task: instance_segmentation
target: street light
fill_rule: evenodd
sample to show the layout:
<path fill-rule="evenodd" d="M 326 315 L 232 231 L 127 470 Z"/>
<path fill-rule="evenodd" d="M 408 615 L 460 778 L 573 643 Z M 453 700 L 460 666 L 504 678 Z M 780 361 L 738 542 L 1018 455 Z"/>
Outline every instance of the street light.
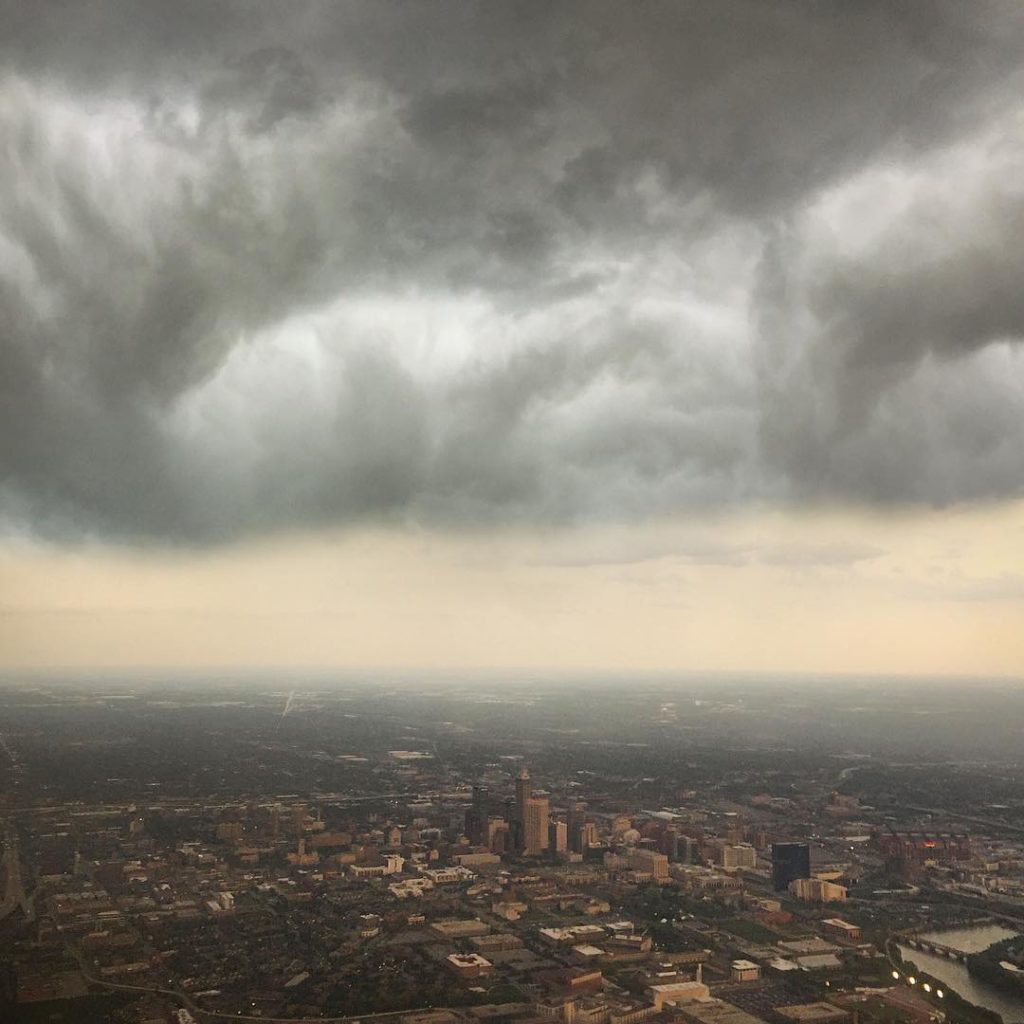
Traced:
<path fill-rule="evenodd" d="M 943 990 L 937 988 L 936 993 L 937 997 L 941 999 L 944 998 L 945 994 Z"/>
<path fill-rule="evenodd" d="M 931 986 L 929 983 L 925 982 L 922 987 L 925 992 L 931 992 Z"/>
<path fill-rule="evenodd" d="M 891 973 L 893 979 L 898 981 L 900 976 L 898 971 L 894 970 Z"/>
<path fill-rule="evenodd" d="M 918 980 L 913 976 L 909 976 L 907 979 L 908 983 L 912 986 L 916 984 L 916 980 Z"/>

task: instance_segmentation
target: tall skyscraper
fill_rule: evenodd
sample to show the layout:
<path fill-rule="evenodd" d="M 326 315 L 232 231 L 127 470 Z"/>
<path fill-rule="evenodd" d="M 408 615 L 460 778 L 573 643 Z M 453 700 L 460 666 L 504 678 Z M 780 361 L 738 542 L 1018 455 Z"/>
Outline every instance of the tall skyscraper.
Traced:
<path fill-rule="evenodd" d="M 680 846 L 679 842 L 680 838 L 678 830 L 674 828 L 668 828 L 663 837 L 662 850 L 668 857 L 671 862 L 677 862 L 680 858 Z"/>
<path fill-rule="evenodd" d="M 537 855 L 548 849 L 549 835 L 549 801 L 547 796 L 530 796 L 525 798 L 523 815 L 522 844 L 522 852 L 528 855 Z"/>
<path fill-rule="evenodd" d="M 488 803 L 488 791 L 486 787 L 480 786 L 473 786 L 472 793 L 472 803 L 465 816 L 465 832 L 470 841 L 475 844 L 485 843 L 487 839 Z"/>
<path fill-rule="evenodd" d="M 523 765 L 515 781 L 515 803 L 513 816 L 510 822 L 513 845 L 516 852 L 525 852 L 526 846 L 526 817 L 527 803 L 532 793 L 532 783 L 528 769 Z"/>
<path fill-rule="evenodd" d="M 810 846 L 805 843 L 774 843 L 772 847 L 772 868 L 773 886 L 776 892 L 785 892 L 794 880 L 810 878 Z"/>
<path fill-rule="evenodd" d="M 504 817 L 508 826 L 507 847 L 509 852 L 517 852 L 521 850 L 521 839 L 522 829 L 518 814 L 517 802 L 514 797 L 506 797 L 504 801 Z"/>
<path fill-rule="evenodd" d="M 568 834 L 567 823 L 560 821 L 552 821 L 549 826 L 549 848 L 557 853 L 565 853 L 568 849 Z"/>
<path fill-rule="evenodd" d="M 585 821 L 585 813 L 586 803 L 574 800 L 569 800 L 567 814 L 567 831 L 569 850 L 576 852 L 582 852 L 582 828 Z"/>
<path fill-rule="evenodd" d="M 486 843 L 492 853 L 500 854 L 512 851 L 512 841 L 510 824 L 505 818 L 493 817 L 488 819 Z"/>
<path fill-rule="evenodd" d="M 580 852 L 586 853 L 591 846 L 596 846 L 598 842 L 598 838 L 596 825 L 592 822 L 584 822 L 580 827 Z"/>
<path fill-rule="evenodd" d="M 520 771 L 516 779 L 515 784 L 516 816 L 520 822 L 525 822 L 525 817 L 526 801 L 531 795 L 532 791 L 531 778 L 528 769 L 524 766 Z"/>

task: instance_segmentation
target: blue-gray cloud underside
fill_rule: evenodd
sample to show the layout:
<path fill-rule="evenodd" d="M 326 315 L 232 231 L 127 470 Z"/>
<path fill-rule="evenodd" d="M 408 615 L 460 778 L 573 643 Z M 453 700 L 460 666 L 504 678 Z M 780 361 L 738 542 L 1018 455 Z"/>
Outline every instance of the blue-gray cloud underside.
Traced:
<path fill-rule="evenodd" d="M 52 535 L 207 541 L 322 523 L 415 521 L 445 527 L 609 521 L 769 502 L 938 503 L 1019 496 L 1024 480 L 1024 102 L 1024 13 L 1016 2 L 840 3 L 374 3 L 11 4 L 0 19 L 0 502 L 8 528 Z"/>

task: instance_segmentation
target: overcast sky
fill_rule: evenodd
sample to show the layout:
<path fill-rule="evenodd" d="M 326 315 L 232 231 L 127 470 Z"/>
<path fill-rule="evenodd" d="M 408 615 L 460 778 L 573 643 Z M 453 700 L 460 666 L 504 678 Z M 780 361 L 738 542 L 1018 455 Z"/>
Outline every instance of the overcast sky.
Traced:
<path fill-rule="evenodd" d="M 1024 7 L 1016 0 L 613 2 L 60 2 L 4 0 L 0 19 L 0 664 L 25 665 L 248 663 L 467 665 L 834 668 L 885 619 L 887 640 L 855 670 L 1024 672 L 1024 394 Z M 301 623 L 300 638 L 250 645 L 264 618 Z M 492 599 L 509 612 L 470 641 L 464 633 Z M 709 592 L 715 608 L 694 647 L 694 604 Z M 587 643 L 622 621 L 614 652 Z M 328 564 L 341 583 L 327 596 L 317 579 Z M 273 600 L 251 604 L 254 574 Z M 810 610 L 822 620 L 809 658 Z"/>

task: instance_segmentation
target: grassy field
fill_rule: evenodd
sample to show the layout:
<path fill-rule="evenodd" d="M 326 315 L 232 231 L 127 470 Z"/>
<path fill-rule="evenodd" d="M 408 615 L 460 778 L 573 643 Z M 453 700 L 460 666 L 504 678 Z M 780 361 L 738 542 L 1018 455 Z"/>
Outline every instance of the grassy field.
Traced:
<path fill-rule="evenodd" d="M 779 934 L 756 922 L 740 918 L 730 918 L 721 922 L 721 927 L 740 938 L 759 944 L 773 945 L 783 937 Z"/>

